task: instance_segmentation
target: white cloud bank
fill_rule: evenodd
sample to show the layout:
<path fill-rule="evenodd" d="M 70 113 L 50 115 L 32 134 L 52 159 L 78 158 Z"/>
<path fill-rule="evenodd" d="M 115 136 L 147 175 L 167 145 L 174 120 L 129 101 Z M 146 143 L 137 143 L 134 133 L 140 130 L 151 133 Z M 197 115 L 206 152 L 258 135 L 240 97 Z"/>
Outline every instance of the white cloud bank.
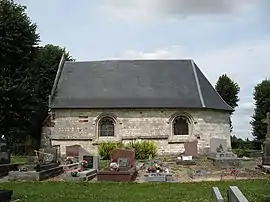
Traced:
<path fill-rule="evenodd" d="M 239 14 L 254 8 L 259 5 L 263 0 L 204 0 L 103 0 L 103 4 L 100 8 L 100 10 L 116 18 L 121 19 L 127 21 L 136 21 L 138 20 L 143 21 L 157 19 L 157 18 L 162 19 L 166 18 L 167 19 L 185 18 L 191 16 L 198 15 L 233 14 Z"/>
<path fill-rule="evenodd" d="M 207 52 L 194 51 L 194 50 L 187 47 L 173 46 L 167 48 L 163 48 L 149 52 L 144 52 L 133 50 L 129 50 L 122 54 L 119 58 L 124 59 L 176 59 L 193 58 L 202 71 L 214 86 L 217 79 L 221 74 L 225 73 L 239 84 L 241 89 L 239 107 L 237 108 L 233 118 L 234 131 L 235 135 L 245 138 L 251 138 L 250 117 L 253 113 L 253 90 L 255 85 L 264 79 L 270 77 L 270 59 L 269 55 L 270 51 L 270 37 L 269 39 L 253 41 L 243 44 L 238 44 L 219 50 Z"/>

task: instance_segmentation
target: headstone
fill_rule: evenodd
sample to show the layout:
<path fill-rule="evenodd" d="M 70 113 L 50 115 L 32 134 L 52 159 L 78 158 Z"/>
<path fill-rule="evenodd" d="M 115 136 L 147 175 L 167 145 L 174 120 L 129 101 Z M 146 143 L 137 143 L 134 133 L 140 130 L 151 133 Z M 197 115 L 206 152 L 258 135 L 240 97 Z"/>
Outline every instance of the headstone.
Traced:
<path fill-rule="evenodd" d="M 197 143 L 199 142 L 195 141 L 193 142 L 185 142 L 184 145 L 185 150 L 184 155 L 186 156 L 190 156 L 197 157 L 198 155 L 198 150 Z"/>
<path fill-rule="evenodd" d="M 217 138 L 214 138 L 210 139 L 210 153 L 214 154 L 213 153 L 223 152 L 227 152 L 228 148 L 227 147 L 227 140 L 225 139 Z"/>
<path fill-rule="evenodd" d="M 111 157 L 113 159 L 117 159 L 117 162 L 119 158 L 123 160 L 124 159 L 128 159 L 128 167 L 134 167 L 135 165 L 135 154 L 134 150 L 128 149 L 117 149 L 113 150 Z M 127 160 L 123 161 L 126 162 L 126 161 Z"/>
<path fill-rule="evenodd" d="M 91 156 L 91 154 L 82 147 L 79 145 L 72 145 L 70 146 L 66 146 L 66 156 L 68 157 L 72 157 L 77 161 L 81 161 L 83 160 L 83 156 Z"/>
<path fill-rule="evenodd" d="M 72 145 L 70 146 L 66 146 L 66 156 L 74 157 L 78 157 L 79 155 L 79 150 L 81 146 L 79 145 Z"/>
<path fill-rule="evenodd" d="M 263 165 L 270 165 L 270 112 L 268 112 L 267 115 L 267 117 L 265 121 L 263 122 L 267 124 L 267 131 L 266 138 L 263 144 Z"/>
<path fill-rule="evenodd" d="M 8 164 L 10 163 L 11 153 L 7 148 L 6 145 L 2 145 L 0 149 L 0 164 Z"/>
<path fill-rule="evenodd" d="M 97 156 L 85 155 L 84 157 L 83 155 L 83 160 L 86 160 L 88 163 L 88 165 L 86 165 L 86 168 L 91 169 L 99 169 L 99 157 Z"/>
<path fill-rule="evenodd" d="M 248 201 L 241 191 L 239 189 L 237 186 L 230 186 L 227 193 L 228 201 L 229 202 L 248 202 Z"/>
<path fill-rule="evenodd" d="M 57 148 L 50 147 L 46 147 L 46 148 L 41 149 L 41 152 L 45 152 L 44 153 L 49 155 L 45 155 L 44 160 L 45 163 L 49 163 L 53 162 L 53 163 L 57 162 L 58 152 Z"/>
<path fill-rule="evenodd" d="M 220 191 L 219 191 L 218 187 L 213 187 L 212 190 L 212 202 L 223 202 L 224 201 Z"/>

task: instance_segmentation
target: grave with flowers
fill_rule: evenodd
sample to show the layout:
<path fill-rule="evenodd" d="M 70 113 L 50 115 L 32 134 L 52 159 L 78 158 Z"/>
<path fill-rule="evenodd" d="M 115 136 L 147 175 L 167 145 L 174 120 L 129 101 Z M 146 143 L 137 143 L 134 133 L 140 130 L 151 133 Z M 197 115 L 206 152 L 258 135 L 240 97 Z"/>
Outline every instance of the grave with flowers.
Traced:
<path fill-rule="evenodd" d="M 128 149 L 114 149 L 111 156 L 111 161 L 109 165 L 103 169 L 97 172 L 97 180 L 100 181 L 133 181 L 135 180 L 137 176 L 137 172 L 135 164 L 135 154 L 134 150 Z"/>

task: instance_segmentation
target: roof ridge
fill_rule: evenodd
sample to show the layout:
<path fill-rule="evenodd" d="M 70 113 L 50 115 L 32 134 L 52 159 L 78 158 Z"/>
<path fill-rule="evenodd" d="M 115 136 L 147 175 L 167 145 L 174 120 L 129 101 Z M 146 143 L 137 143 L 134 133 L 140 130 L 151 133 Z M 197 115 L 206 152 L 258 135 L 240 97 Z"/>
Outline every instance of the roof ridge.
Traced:
<path fill-rule="evenodd" d="M 98 62 L 116 62 L 127 61 L 131 62 L 138 61 L 193 61 L 193 59 L 106 59 L 102 60 L 90 60 L 74 61 L 65 61 L 68 63 L 81 63 Z"/>
<path fill-rule="evenodd" d="M 197 70 L 194 64 L 194 62 L 195 61 L 191 60 L 191 64 L 192 66 L 195 79 L 196 84 L 198 91 L 201 103 L 203 108 L 207 107 L 206 106 L 204 101 L 204 97 L 203 97 L 200 84 L 197 73 Z"/>

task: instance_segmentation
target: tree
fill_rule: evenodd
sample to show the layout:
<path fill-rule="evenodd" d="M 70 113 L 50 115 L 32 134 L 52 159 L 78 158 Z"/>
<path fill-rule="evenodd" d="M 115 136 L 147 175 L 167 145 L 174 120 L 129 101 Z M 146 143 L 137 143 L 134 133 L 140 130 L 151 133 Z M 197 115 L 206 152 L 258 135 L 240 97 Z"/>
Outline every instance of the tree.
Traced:
<path fill-rule="evenodd" d="M 26 8 L 9 0 L 2 0 L 0 3 L 0 76 L 0 134 L 4 134 L 8 143 L 12 141 L 23 141 L 29 132 L 30 132 L 31 124 L 30 118 L 34 112 L 33 105 L 36 102 L 32 96 L 34 92 L 30 82 L 30 70 L 29 65 L 33 57 L 34 50 L 39 41 L 39 36 L 36 31 L 37 26 L 30 20 L 25 11 Z"/>
<path fill-rule="evenodd" d="M 224 74 L 219 77 L 215 87 L 216 90 L 225 102 L 234 109 L 238 106 L 239 98 L 238 93 L 239 95 L 240 89 L 240 88 L 238 84 L 231 79 L 225 74 Z M 230 124 L 231 132 L 233 128 L 231 118 L 230 116 Z M 231 114 L 229 115 L 232 115 L 232 111 Z"/>
<path fill-rule="evenodd" d="M 256 140 L 264 140 L 267 130 L 267 126 L 263 121 L 266 117 L 267 112 L 270 112 L 270 79 L 266 79 L 262 81 L 262 82 L 255 86 L 253 94 L 253 98 L 255 101 L 255 105 L 254 114 L 253 114 L 251 123 L 252 129 L 252 133 Z"/>
<path fill-rule="evenodd" d="M 34 116 L 32 121 L 33 125 L 32 130 L 33 136 L 38 143 L 40 141 L 41 129 L 41 125 L 44 120 L 48 114 L 48 106 L 49 98 L 58 68 L 59 63 L 64 52 L 65 56 L 65 60 L 70 61 L 74 60 L 63 48 L 53 45 L 49 44 L 42 47 L 37 47 L 35 50 L 34 57 L 31 64 L 31 75 L 32 80 L 31 82 L 34 89 L 34 97 L 37 102 Z"/>

